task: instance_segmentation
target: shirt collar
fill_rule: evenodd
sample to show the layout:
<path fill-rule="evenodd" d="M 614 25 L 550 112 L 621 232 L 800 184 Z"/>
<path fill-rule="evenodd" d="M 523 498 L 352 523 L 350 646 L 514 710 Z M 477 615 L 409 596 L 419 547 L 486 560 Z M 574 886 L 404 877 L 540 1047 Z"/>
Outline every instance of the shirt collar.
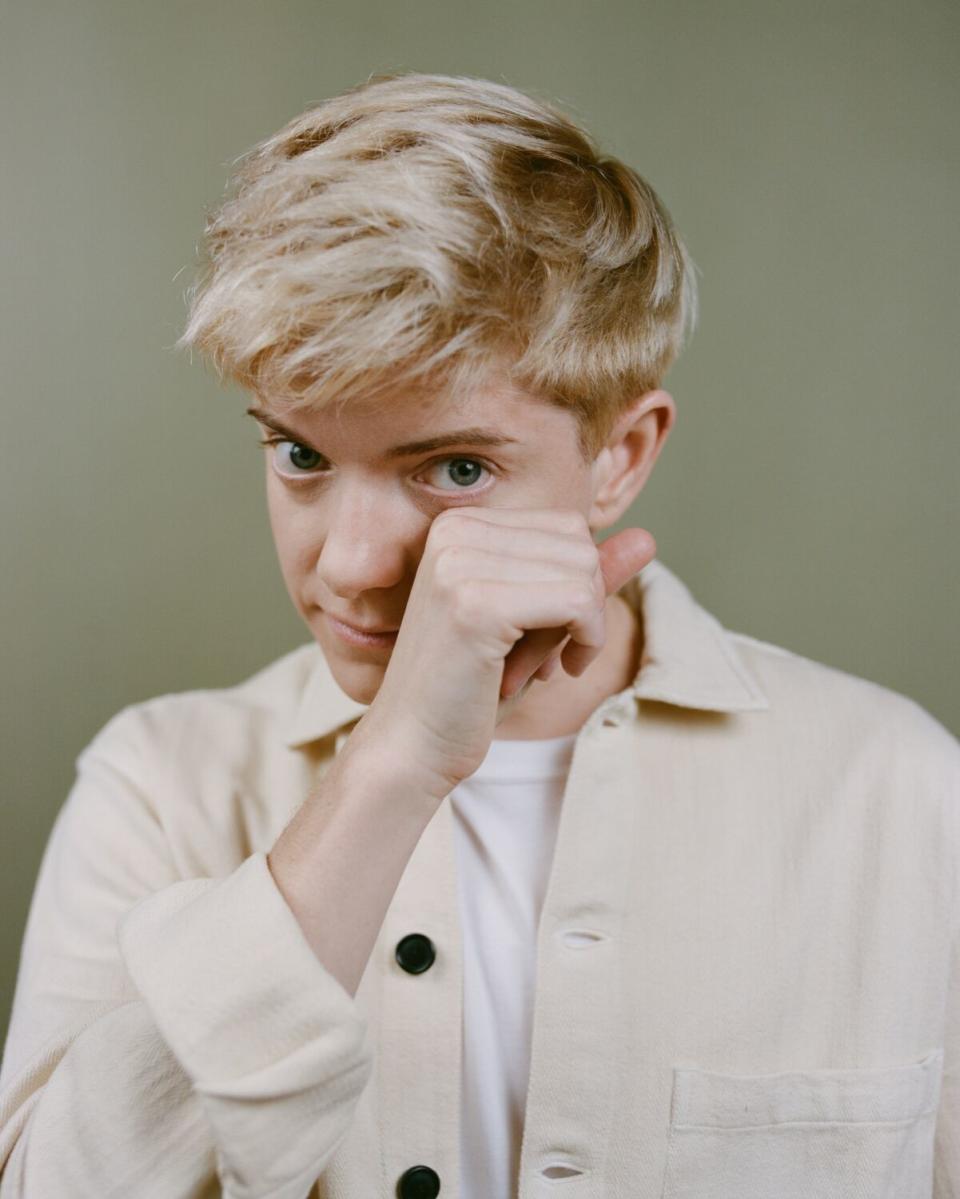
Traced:
<path fill-rule="evenodd" d="M 638 673 L 623 698 L 649 699 L 686 708 L 726 712 L 769 709 L 771 703 L 745 662 L 731 634 L 694 599 L 687 586 L 656 557 L 622 586 L 619 593 L 643 619 L 644 646 Z M 368 706 L 352 699 L 339 687 L 318 644 L 312 644 L 313 660 L 286 739 L 287 747 L 298 748 L 362 717 Z"/>

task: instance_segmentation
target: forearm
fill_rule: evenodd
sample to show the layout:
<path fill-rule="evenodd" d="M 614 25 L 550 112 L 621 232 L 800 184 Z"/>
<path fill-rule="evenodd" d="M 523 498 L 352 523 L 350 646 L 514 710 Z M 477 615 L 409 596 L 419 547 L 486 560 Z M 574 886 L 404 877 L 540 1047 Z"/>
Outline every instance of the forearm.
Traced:
<path fill-rule="evenodd" d="M 351 996 L 355 995 L 390 903 L 409 860 L 440 801 L 403 769 L 400 756 L 392 756 L 358 725 L 324 775 L 317 790 L 303 804 L 267 854 L 267 862 L 276 883 L 322 965 L 333 974 Z"/>

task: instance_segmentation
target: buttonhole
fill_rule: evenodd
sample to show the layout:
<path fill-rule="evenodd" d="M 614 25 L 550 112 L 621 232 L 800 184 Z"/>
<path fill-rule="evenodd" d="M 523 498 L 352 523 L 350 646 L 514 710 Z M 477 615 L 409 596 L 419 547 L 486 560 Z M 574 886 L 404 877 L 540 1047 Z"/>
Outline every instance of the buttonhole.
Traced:
<path fill-rule="evenodd" d="M 607 939 L 605 935 L 591 930 L 564 930 L 561 934 L 561 940 L 567 945 L 574 948 L 580 948 L 592 945 Z"/>

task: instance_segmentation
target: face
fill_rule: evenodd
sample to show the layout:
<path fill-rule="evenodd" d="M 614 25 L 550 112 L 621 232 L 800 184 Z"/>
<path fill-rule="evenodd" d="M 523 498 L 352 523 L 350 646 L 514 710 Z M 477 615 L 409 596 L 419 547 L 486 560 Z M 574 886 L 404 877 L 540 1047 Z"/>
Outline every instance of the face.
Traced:
<path fill-rule="evenodd" d="M 271 525 L 283 577 L 290 597 L 321 647 L 341 688 L 360 702 L 371 702 L 390 658 L 390 648 L 351 645 L 334 632 L 330 616 L 359 627 L 399 628 L 432 520 L 443 510 L 464 505 L 520 508 L 577 507 L 586 512 L 591 500 L 591 476 L 576 447 L 576 423 L 571 415 L 502 384 L 473 396 L 468 404 L 458 404 L 445 396 L 428 398 L 410 393 L 393 397 L 371 409 L 344 407 L 340 413 L 273 415 L 296 439 L 288 438 L 258 418 L 262 436 L 274 442 L 265 446 L 267 494 Z M 432 450 L 392 455 L 393 448 L 469 428 L 480 428 L 505 441 L 499 445 L 472 445 L 460 439 Z M 269 412 L 269 401 L 260 400 L 257 405 Z"/>
<path fill-rule="evenodd" d="M 580 456 L 574 416 L 505 384 L 496 384 L 459 403 L 445 395 L 427 397 L 411 389 L 371 408 L 346 406 L 339 412 L 281 414 L 271 409 L 268 396 L 257 398 L 257 421 L 266 444 L 266 483 L 270 520 L 282 574 L 291 600 L 320 646 L 341 689 L 360 703 L 372 703 L 390 660 L 391 646 L 352 645 L 336 632 L 331 617 L 370 629 L 398 629 L 434 517 L 444 510 L 462 506 L 525 508 L 577 508 L 589 518 L 595 494 L 595 472 Z M 414 450 L 408 443 L 441 438 L 467 428 L 482 429 L 504 443 L 479 445 L 453 437 L 440 448 Z M 542 687 L 549 688 L 564 675 L 562 671 Z"/>

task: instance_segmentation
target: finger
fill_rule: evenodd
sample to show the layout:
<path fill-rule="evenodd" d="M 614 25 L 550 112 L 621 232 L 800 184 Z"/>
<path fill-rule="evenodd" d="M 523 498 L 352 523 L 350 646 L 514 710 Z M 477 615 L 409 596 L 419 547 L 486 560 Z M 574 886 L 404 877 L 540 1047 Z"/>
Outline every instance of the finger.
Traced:
<path fill-rule="evenodd" d="M 640 528 L 630 528 L 613 535 L 598 545 L 599 557 L 599 568 L 607 598 L 621 589 L 628 580 L 636 575 L 656 554 L 656 544 L 654 538 L 647 530 Z M 562 665 L 569 674 L 580 677 L 601 652 L 591 643 L 584 644 L 575 634 L 569 644 L 560 651 Z"/>
<path fill-rule="evenodd" d="M 542 664 L 534 674 L 533 678 L 543 681 L 547 681 L 555 675 L 560 666 L 560 659 L 559 652 L 553 652 L 547 656 Z"/>
<path fill-rule="evenodd" d="M 528 630 L 507 656 L 501 683 L 501 695 L 513 695 L 552 658 L 560 661 L 568 674 L 580 676 L 599 654 L 602 648 L 579 642 L 572 638 L 567 628 Z M 615 593 L 657 555 L 655 538 L 645 529 L 635 527 L 620 531 L 598 545 L 599 569 L 607 596 Z"/>
<path fill-rule="evenodd" d="M 559 664 L 561 647 L 569 640 L 569 631 L 565 626 L 554 628 L 530 630 L 519 640 L 505 659 L 504 671 L 501 681 L 501 694 L 505 696 L 512 695 L 537 673 L 538 669 L 552 656 Z"/>
<path fill-rule="evenodd" d="M 565 532 L 570 528 L 570 519 L 572 514 L 582 518 L 583 526 L 587 523 L 578 509 L 548 508 L 514 508 L 464 504 L 440 513 L 435 520 L 465 516 L 500 525 L 524 528 L 541 528 L 545 530 Z"/>
<path fill-rule="evenodd" d="M 568 673 L 580 675 L 602 651 L 606 638 L 606 604 L 601 598 L 602 582 L 599 564 L 594 575 L 594 598 L 584 616 L 571 620 L 565 627 L 527 630 L 507 656 L 501 681 L 501 695 L 509 697 L 526 684 L 554 648 L 555 644 L 569 634 L 570 644 L 563 651 L 563 664 Z"/>

